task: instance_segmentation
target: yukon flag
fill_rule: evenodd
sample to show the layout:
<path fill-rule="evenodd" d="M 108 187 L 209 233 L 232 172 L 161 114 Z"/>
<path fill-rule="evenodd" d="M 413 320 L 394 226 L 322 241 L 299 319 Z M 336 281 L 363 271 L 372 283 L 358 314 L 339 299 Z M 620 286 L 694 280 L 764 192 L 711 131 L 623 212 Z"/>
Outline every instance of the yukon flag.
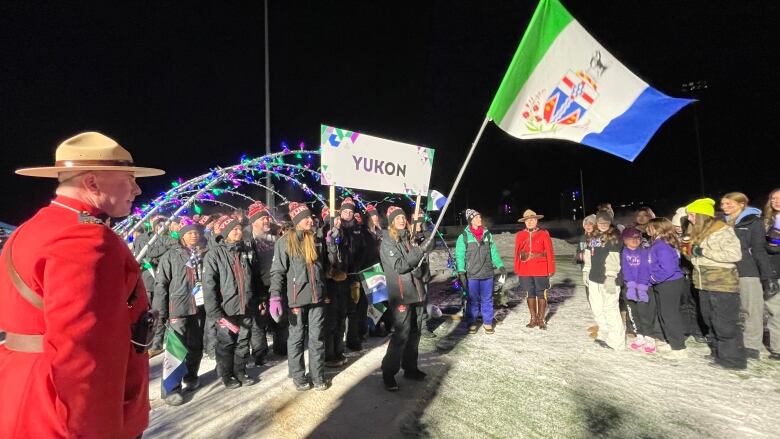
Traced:
<path fill-rule="evenodd" d="M 443 194 L 435 190 L 431 190 L 427 198 L 427 203 L 426 210 L 431 211 L 436 211 L 441 210 L 446 203 L 447 199 Z"/>
<path fill-rule="evenodd" d="M 521 41 L 488 112 L 488 117 L 510 135 L 523 139 L 562 139 L 584 144 L 632 161 L 639 155 L 661 124 L 692 100 L 669 97 L 651 87 L 626 68 L 588 33 L 557 0 L 541 0 Z"/>
<path fill-rule="evenodd" d="M 367 299 L 371 306 L 368 307 L 368 317 L 370 317 L 370 324 L 375 326 L 386 310 L 386 306 L 382 303 L 388 299 L 388 294 L 386 280 L 381 264 L 378 263 L 368 268 L 360 271 L 361 278 Z"/>
<path fill-rule="evenodd" d="M 181 381 L 187 372 L 187 367 L 184 361 L 188 351 L 179 338 L 178 334 L 169 327 L 166 330 L 166 342 L 165 351 L 163 359 L 162 384 L 166 394 L 171 392 L 180 385 Z"/>

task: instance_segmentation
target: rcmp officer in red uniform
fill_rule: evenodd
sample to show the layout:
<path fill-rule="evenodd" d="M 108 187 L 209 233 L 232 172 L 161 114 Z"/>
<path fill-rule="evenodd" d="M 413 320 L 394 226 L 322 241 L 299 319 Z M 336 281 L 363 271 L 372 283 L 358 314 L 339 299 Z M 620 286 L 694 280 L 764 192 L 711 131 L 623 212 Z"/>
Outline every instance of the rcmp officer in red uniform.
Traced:
<path fill-rule="evenodd" d="M 144 346 L 148 340 L 147 332 L 153 320 L 137 263 L 123 240 L 106 224 L 108 218 L 129 215 L 135 197 L 141 193 L 134 178 L 164 174 L 162 170 L 134 167 L 130 153 L 113 140 L 99 133 L 87 132 L 68 139 L 57 148 L 55 167 L 18 169 L 20 175 L 57 178 L 59 182 L 55 199 L 15 231 L 0 256 L 0 327 L 7 331 L 6 342 L 0 349 L 0 438 L 134 438 L 140 436 L 148 424 L 148 358 Z"/>

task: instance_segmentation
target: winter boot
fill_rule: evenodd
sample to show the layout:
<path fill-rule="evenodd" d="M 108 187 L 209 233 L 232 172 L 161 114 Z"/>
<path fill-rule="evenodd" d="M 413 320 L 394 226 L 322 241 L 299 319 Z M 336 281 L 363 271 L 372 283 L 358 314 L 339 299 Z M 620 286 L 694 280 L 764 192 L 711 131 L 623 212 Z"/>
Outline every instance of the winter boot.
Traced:
<path fill-rule="evenodd" d="M 644 339 L 644 343 L 643 348 L 645 353 L 651 354 L 656 352 L 657 351 L 656 344 L 654 339 L 650 337 L 645 337 Z M 633 345 L 632 343 L 632 347 L 633 349 Z"/>
<path fill-rule="evenodd" d="M 543 298 L 539 298 L 537 301 L 537 324 L 540 329 L 545 330 L 547 329 L 546 324 L 546 320 L 547 300 Z"/>
<path fill-rule="evenodd" d="M 641 351 L 643 350 L 645 344 L 645 340 L 644 336 L 638 334 L 634 341 L 629 345 L 632 350 Z"/>
<path fill-rule="evenodd" d="M 531 328 L 537 326 L 537 298 L 533 297 L 528 297 L 527 300 L 529 311 L 530 316 L 530 320 L 526 327 Z"/>

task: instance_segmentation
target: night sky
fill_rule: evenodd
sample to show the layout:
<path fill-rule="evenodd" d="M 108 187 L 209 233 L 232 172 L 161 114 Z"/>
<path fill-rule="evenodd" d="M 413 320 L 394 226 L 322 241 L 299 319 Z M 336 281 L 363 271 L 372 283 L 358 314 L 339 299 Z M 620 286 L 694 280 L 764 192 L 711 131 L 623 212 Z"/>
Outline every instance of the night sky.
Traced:
<path fill-rule="evenodd" d="M 217 165 L 235 165 L 242 153 L 259 156 L 264 152 L 263 1 L 198 3 L 179 1 L 118 2 L 0 1 L 0 182 L 3 192 L 0 220 L 17 224 L 50 199 L 54 181 L 12 175 L 14 168 L 52 164 L 55 146 L 79 131 L 98 130 L 114 138 L 131 151 L 137 163 L 167 169 L 169 176 L 140 180 L 147 197 L 167 188 L 174 177 L 194 177 Z M 535 1 L 270 1 L 271 69 L 271 138 L 274 151 L 282 141 L 318 147 L 320 122 L 437 149 L 431 186 L 446 193 L 481 123 L 535 7 Z M 779 66 L 775 42 L 780 1 L 584 1 L 564 0 L 563 5 L 619 60 L 654 87 L 672 96 L 682 96 L 681 83 L 705 79 L 709 85 L 697 104 L 707 194 L 717 197 L 727 191 L 741 190 L 761 205 L 770 189 L 779 185 L 776 122 Z M 646 202 L 662 215 L 700 195 L 693 107 L 688 107 L 666 122 L 634 164 L 574 143 L 551 141 L 520 141 L 489 124 L 455 199 L 455 211 L 468 205 L 493 216 L 503 198 L 512 201 L 519 212 L 528 207 L 552 217 L 562 216 L 561 193 L 577 189 L 582 168 L 589 212 L 599 202 Z"/>

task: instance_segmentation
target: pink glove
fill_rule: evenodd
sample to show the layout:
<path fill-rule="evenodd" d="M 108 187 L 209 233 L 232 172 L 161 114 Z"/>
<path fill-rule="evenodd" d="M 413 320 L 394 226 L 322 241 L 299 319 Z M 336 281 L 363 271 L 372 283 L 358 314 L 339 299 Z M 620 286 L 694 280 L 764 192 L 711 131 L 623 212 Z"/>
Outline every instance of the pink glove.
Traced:
<path fill-rule="evenodd" d="M 277 296 L 275 297 L 271 297 L 269 303 L 269 308 L 270 314 L 274 321 L 278 323 L 283 313 L 283 309 L 282 304 L 281 297 Z"/>
<path fill-rule="evenodd" d="M 231 332 L 235 334 L 239 333 L 239 327 L 229 321 L 225 318 L 221 318 L 218 322 L 218 324 L 221 328 L 225 328 L 229 330 Z"/>

